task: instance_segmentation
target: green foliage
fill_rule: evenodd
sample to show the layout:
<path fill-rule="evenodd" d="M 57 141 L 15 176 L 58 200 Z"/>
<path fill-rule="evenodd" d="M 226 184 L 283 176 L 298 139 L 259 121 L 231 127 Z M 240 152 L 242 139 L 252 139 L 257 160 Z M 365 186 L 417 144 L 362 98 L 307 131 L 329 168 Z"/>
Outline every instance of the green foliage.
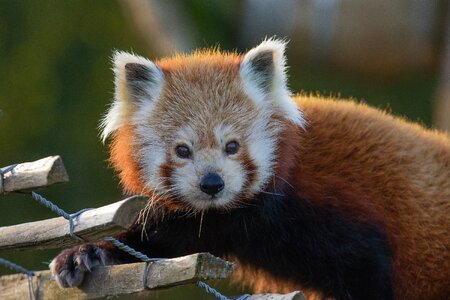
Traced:
<path fill-rule="evenodd" d="M 100 143 L 97 130 L 98 122 L 112 97 L 113 87 L 110 59 L 113 49 L 139 49 L 139 43 L 131 33 L 118 3 L 106 0 L 98 1 L 0 1 L 0 108 L 4 114 L 0 121 L 0 167 L 19 162 L 30 161 L 54 154 L 62 156 L 71 179 L 70 183 L 44 190 L 40 192 L 70 213 L 86 207 L 96 207 L 121 199 L 121 194 L 111 169 L 107 167 L 106 147 Z M 0 225 L 8 225 L 56 216 L 27 196 L 9 195 L 0 199 Z M 15 254 L 0 254 L 6 258 L 10 257 L 27 267 L 37 269 L 46 268 L 41 263 L 41 259 L 50 259 L 55 253 L 25 253 L 19 257 Z"/>
<path fill-rule="evenodd" d="M 320 68 L 310 65 L 308 66 L 294 66 L 290 72 L 290 82 L 293 90 L 297 92 L 301 92 L 317 94 L 327 97 L 335 97 L 346 99 L 351 98 L 357 101 L 362 101 L 370 105 L 387 111 L 395 115 L 404 117 L 412 121 L 420 123 L 428 127 L 431 126 L 432 103 L 436 81 L 436 75 L 428 72 L 414 72 L 398 75 L 393 78 L 385 78 L 374 76 L 363 76 L 353 73 L 334 70 L 331 68 Z"/>
<path fill-rule="evenodd" d="M 195 0 L 189 1 L 177 0 L 178 4 L 186 11 L 198 31 L 199 43 L 198 47 L 209 47 L 219 45 L 221 48 L 226 49 L 233 50 L 237 48 L 236 42 L 239 22 L 236 19 L 237 16 L 236 11 L 238 1 L 232 1 L 210 0 L 211 1 Z"/>

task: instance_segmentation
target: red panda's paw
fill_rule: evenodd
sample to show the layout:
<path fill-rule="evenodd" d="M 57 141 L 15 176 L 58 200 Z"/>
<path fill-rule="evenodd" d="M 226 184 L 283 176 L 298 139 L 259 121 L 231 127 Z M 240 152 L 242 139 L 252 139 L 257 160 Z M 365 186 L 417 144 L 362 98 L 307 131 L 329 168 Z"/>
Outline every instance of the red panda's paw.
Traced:
<path fill-rule="evenodd" d="M 60 287 L 65 288 L 80 286 L 83 281 L 86 272 L 90 272 L 94 267 L 106 265 L 108 260 L 105 251 L 95 245 L 89 244 L 83 244 L 63 251 L 53 259 L 49 266 L 53 276 Z"/>

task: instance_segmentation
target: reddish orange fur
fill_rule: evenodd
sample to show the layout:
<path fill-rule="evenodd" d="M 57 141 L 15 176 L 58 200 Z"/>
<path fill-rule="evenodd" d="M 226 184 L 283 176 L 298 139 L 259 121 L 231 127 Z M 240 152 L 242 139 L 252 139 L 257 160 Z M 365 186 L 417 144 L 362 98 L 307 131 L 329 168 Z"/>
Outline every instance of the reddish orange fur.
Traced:
<path fill-rule="evenodd" d="M 122 186 L 125 193 L 130 194 L 144 194 L 145 192 L 143 182 L 135 159 L 133 153 L 135 153 L 132 140 L 134 134 L 132 125 L 128 125 L 120 128 L 115 132 L 112 138 L 112 142 L 110 145 L 110 161 L 114 169 L 118 171 Z"/>
<path fill-rule="evenodd" d="M 227 257 L 227 260 L 234 262 L 236 266 L 231 281 L 237 285 L 243 286 L 251 289 L 252 292 L 256 294 L 275 293 L 287 294 L 300 289 L 296 283 L 286 281 L 282 282 L 268 273 L 261 269 L 257 269 L 240 263 L 235 257 Z M 301 288 L 301 291 L 308 300 L 328 300 L 323 298 L 323 295 L 317 292 L 303 288 Z"/>
<path fill-rule="evenodd" d="M 318 98 L 301 96 L 295 99 L 303 110 L 309 123 L 308 129 L 293 141 L 292 137 L 298 136 L 299 129 L 290 127 L 285 135 L 286 143 L 293 145 L 281 147 L 279 171 L 285 169 L 293 162 L 286 162 L 285 158 L 298 157 L 296 176 L 288 179 L 302 196 L 313 201 L 318 205 L 331 206 L 351 218 L 367 222 L 380 224 L 385 230 L 393 248 L 394 262 L 394 283 L 398 299 L 443 299 L 450 295 L 450 237 L 447 231 L 450 227 L 450 143 L 448 135 L 425 130 L 418 125 L 410 124 L 364 105 L 341 101 L 328 101 Z M 294 147 L 297 142 L 301 143 L 300 152 Z"/>
<path fill-rule="evenodd" d="M 164 71 L 169 73 L 173 71 L 182 72 L 190 72 L 192 80 L 196 76 L 208 76 L 205 73 L 204 66 L 207 65 L 222 72 L 225 70 L 232 70 L 234 75 L 237 76 L 242 57 L 234 53 L 225 53 L 218 50 L 210 49 L 205 50 L 197 50 L 196 52 L 187 55 L 183 54 L 179 54 L 175 56 L 166 58 L 156 61 L 156 64 L 160 66 Z"/>

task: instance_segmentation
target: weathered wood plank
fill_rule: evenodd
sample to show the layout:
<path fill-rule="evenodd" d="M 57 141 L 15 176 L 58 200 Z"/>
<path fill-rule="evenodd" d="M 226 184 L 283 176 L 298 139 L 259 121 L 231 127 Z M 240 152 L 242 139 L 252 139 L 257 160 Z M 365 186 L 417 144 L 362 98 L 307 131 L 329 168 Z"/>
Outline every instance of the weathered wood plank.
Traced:
<path fill-rule="evenodd" d="M 44 299 L 48 300 L 59 299 L 92 299 L 117 295 L 137 293 L 153 289 L 165 288 L 195 282 L 199 280 L 222 279 L 227 278 L 231 273 L 234 266 L 230 263 L 207 253 L 200 253 L 187 256 L 148 263 L 139 263 L 100 267 L 95 268 L 85 279 L 83 284 L 79 288 L 61 289 L 54 280 L 49 271 L 38 271 L 33 278 L 33 286 L 36 299 Z M 29 295 L 28 279 L 26 275 L 19 274 L 0 277 L 0 299 L 28 299 Z"/>
<path fill-rule="evenodd" d="M 69 222 L 62 217 L 61 217 L 9 226 L 0 227 L 0 251 L 5 250 L 31 250 L 57 248 L 72 246 L 80 242 L 70 235 Z M 141 209 L 145 206 L 147 199 L 144 197 L 135 196 L 100 208 L 85 211 L 78 217 L 74 219 L 74 233 L 78 236 L 87 241 L 95 241 L 108 235 L 124 230 L 130 226 Z"/>
<path fill-rule="evenodd" d="M 296 291 L 288 294 L 258 294 L 252 295 L 249 297 L 244 300 L 306 300 L 306 298 L 303 293 L 299 292 L 300 291 Z"/>
<path fill-rule="evenodd" d="M 68 182 L 69 180 L 65 167 L 60 156 L 51 156 L 32 162 L 28 162 L 19 164 L 11 171 L 3 175 L 3 185 L 0 184 L 0 194 L 18 191 L 24 191 L 49 186 L 58 183 Z M 1 169 L 4 170 L 9 167 L 6 167 Z"/>

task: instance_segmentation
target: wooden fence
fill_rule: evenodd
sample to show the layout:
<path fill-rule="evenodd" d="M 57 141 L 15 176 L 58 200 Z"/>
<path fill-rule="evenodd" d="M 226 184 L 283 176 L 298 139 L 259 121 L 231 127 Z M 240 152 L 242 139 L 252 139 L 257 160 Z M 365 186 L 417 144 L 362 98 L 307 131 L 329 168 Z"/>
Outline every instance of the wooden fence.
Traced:
<path fill-rule="evenodd" d="M 0 299 L 92 299 L 125 294 L 144 293 L 152 294 L 152 290 L 195 283 L 199 281 L 222 279 L 229 277 L 233 269 L 233 264 L 207 253 L 200 253 L 177 258 L 138 263 L 98 267 L 87 275 L 82 285 L 78 288 L 60 289 L 49 270 L 23 274 L 4 275 L 0 277 Z M 80 243 L 80 238 L 84 241 L 93 242 L 127 229 L 141 209 L 145 207 L 146 201 L 144 197 L 135 196 L 103 207 L 87 210 L 72 218 L 60 217 L 10 226 L 0 227 L 0 251 L 32 250 L 69 247 Z M 59 156 L 51 156 L 37 161 L 9 166 L 1 169 L 0 176 L 0 195 L 16 192 L 29 193 L 33 190 L 68 181 L 67 173 Z M 244 300 L 267 299 L 280 300 L 305 299 L 302 293 L 294 292 L 289 294 L 269 294 L 251 295 L 239 298 Z M 33 194 L 35 198 L 41 196 Z"/>

